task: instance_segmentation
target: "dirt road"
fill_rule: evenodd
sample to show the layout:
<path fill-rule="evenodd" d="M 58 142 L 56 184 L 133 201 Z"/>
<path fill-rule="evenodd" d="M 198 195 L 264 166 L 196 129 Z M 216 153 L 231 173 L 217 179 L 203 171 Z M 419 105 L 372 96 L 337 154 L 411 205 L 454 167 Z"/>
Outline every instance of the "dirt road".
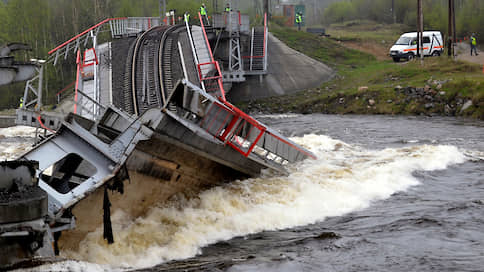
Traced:
<path fill-rule="evenodd" d="M 483 52 L 478 49 L 478 56 L 473 55 L 472 57 L 470 54 L 470 44 L 467 42 L 461 42 L 463 43 L 458 43 L 456 48 L 457 58 L 459 60 L 470 62 L 482 65 L 484 64 L 484 52 Z"/>
<path fill-rule="evenodd" d="M 388 52 L 389 50 L 386 46 L 379 44 L 367 42 L 344 42 L 343 45 L 349 48 L 358 50 L 374 55 L 379 61 L 389 60 Z M 457 53 L 457 59 L 460 60 L 474 63 L 484 65 L 484 51 L 478 50 L 479 56 L 470 56 L 470 46 L 468 42 L 457 43 L 456 51 Z"/>

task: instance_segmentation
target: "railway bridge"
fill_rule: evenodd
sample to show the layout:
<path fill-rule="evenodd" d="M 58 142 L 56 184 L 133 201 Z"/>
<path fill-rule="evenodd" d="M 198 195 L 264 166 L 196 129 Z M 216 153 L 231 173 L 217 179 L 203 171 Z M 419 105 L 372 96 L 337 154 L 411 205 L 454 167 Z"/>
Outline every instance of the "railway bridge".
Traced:
<path fill-rule="evenodd" d="M 110 205 L 120 208 L 133 216 L 140 216 L 143 209 L 167 200 L 175 194 L 191 192 L 233 180 L 259 175 L 264 168 L 282 174 L 286 173 L 285 165 L 309 158 L 316 159 L 314 154 L 235 107 L 226 98 L 226 89 L 253 76 L 258 77 L 267 73 L 267 21 L 260 27 L 249 29 L 249 17 L 233 11 L 213 16 L 211 25 L 192 25 L 187 23 L 172 25 L 162 24 L 161 18 L 116 18 L 104 20 L 51 50 L 47 59 L 38 64 L 38 74 L 26 83 L 23 106 L 17 110 L 16 124 L 37 127 L 38 131 L 34 148 L 20 156 L 19 161 L 38 161 L 36 175 L 38 186 L 48 193 L 47 209 L 46 224 L 34 232 L 40 240 L 31 242 L 45 246 L 55 243 L 55 251 L 37 250 L 40 255 L 65 249 L 74 249 L 85 236 L 104 223 L 104 237 L 110 243 L 114 242 L 110 219 Z M 75 56 L 77 69 L 73 95 L 62 104 L 72 107 L 69 115 L 42 111 L 42 79 L 45 65 L 55 65 L 71 56 Z M 12 239 L 23 233 L 16 230 L 17 224 L 9 224 L 7 231 Z M 92 210 L 103 206 L 104 216 L 93 217 Z M 122 194 L 108 194 L 108 190 L 117 191 Z M 19 237 L 19 243 L 26 243 L 25 237 Z M 109 38 L 104 37 L 107 30 L 110 34 Z"/>

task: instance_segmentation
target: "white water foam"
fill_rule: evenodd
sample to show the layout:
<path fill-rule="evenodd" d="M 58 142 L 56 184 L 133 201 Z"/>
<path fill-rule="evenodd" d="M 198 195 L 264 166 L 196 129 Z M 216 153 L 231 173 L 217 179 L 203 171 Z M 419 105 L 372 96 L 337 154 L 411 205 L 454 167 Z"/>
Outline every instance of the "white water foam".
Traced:
<path fill-rule="evenodd" d="M 0 160 L 12 160 L 17 158 L 21 154 L 31 148 L 35 134 L 35 128 L 24 126 L 13 126 L 15 127 L 0 128 Z M 9 138 L 22 138 L 14 141 L 9 140 Z"/>
<path fill-rule="evenodd" d="M 373 201 L 387 198 L 396 192 L 404 190 L 420 183 L 411 173 L 418 170 L 431 171 L 445 168 L 450 165 L 464 162 L 467 158 L 456 147 L 427 145 L 397 148 L 389 148 L 377 151 L 362 149 L 325 136 L 315 135 L 307 135 L 293 140 L 307 147 L 318 156 L 319 160 L 308 160 L 289 167 L 290 175 L 286 177 L 275 176 L 265 173 L 259 178 L 249 179 L 214 188 L 201 193 L 196 199 L 182 200 L 163 207 L 153 207 L 143 218 L 130 218 L 121 211 L 115 211 L 112 216 L 113 230 L 115 243 L 109 246 L 102 237 L 102 227 L 90 234 L 82 241 L 78 252 L 65 252 L 65 257 L 111 266 L 112 268 L 131 267 L 139 268 L 152 266 L 166 261 L 191 257 L 201 252 L 201 247 L 223 240 L 268 230 L 275 230 L 305 225 L 324 220 L 327 216 L 337 216 L 369 207 Z"/>

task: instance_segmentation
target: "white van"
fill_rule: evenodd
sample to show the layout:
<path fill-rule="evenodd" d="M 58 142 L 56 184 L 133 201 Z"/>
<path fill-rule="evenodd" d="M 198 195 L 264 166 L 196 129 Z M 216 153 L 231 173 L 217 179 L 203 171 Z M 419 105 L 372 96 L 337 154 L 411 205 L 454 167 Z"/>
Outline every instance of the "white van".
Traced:
<path fill-rule="evenodd" d="M 401 58 L 409 60 L 414 58 L 417 54 L 417 32 L 412 32 L 410 33 L 404 33 L 390 49 L 390 55 L 395 62 L 399 62 Z M 423 56 L 440 56 L 444 49 L 444 45 L 442 36 L 441 32 L 437 31 L 424 31 L 423 34 Z"/>

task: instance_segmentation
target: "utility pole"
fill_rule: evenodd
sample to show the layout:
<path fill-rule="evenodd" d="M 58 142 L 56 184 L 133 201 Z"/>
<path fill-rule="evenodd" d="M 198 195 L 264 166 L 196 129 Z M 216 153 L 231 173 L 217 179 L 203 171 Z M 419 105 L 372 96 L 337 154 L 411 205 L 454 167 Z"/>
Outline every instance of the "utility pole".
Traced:
<path fill-rule="evenodd" d="M 453 40 L 455 36 L 455 23 L 454 4 L 454 0 L 449 0 L 448 3 L 448 10 L 449 8 L 448 17 L 448 55 L 449 57 L 454 55 Z"/>
<path fill-rule="evenodd" d="M 164 18 L 166 15 L 166 0 L 159 0 L 159 14 L 160 18 Z"/>
<path fill-rule="evenodd" d="M 418 0 L 418 4 L 417 13 L 418 11 L 417 18 L 417 56 L 420 56 L 422 60 L 424 55 L 423 52 L 423 17 L 422 0 Z"/>
<path fill-rule="evenodd" d="M 454 58 L 456 55 L 456 51 L 455 49 L 457 41 L 456 29 L 455 14 L 455 0 L 452 0 L 452 20 L 453 38 L 453 54 Z"/>
<path fill-rule="evenodd" d="M 267 14 L 268 18 L 270 18 L 269 7 L 269 0 L 262 0 L 264 1 L 263 4 L 263 9 L 265 14 Z"/>
<path fill-rule="evenodd" d="M 391 11 L 392 9 L 392 15 L 393 23 L 396 24 L 396 20 L 395 5 L 395 0 L 392 0 L 392 6 Z"/>

